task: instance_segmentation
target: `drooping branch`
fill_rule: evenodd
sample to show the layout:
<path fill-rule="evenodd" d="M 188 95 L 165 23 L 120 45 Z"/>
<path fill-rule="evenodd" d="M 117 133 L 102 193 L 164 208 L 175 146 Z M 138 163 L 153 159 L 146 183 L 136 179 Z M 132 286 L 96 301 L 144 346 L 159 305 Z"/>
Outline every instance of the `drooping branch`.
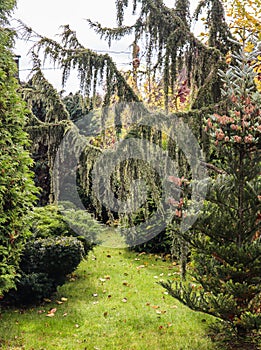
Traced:
<path fill-rule="evenodd" d="M 44 105 L 45 110 L 45 114 L 42 121 L 49 123 L 53 122 L 56 123 L 62 120 L 69 120 L 69 114 L 57 91 L 47 80 L 44 76 L 42 72 L 40 67 L 40 63 L 36 56 L 34 58 L 34 66 L 32 72 L 33 74 L 30 80 L 26 85 L 21 91 L 23 98 L 28 104 L 28 105 L 32 111 L 34 105 L 38 105 L 36 106 Z"/>
<path fill-rule="evenodd" d="M 152 70 L 157 75 L 163 75 L 165 97 L 165 103 L 168 104 L 168 95 L 174 92 L 174 86 L 177 81 L 179 71 L 184 70 L 190 87 L 193 86 L 194 100 L 198 98 L 197 91 L 202 96 L 207 96 L 208 100 L 201 98 L 195 106 L 195 108 L 199 108 L 205 104 L 218 102 L 221 96 L 220 91 L 220 84 L 218 84 L 217 72 L 224 62 L 224 56 L 235 44 L 227 39 L 232 36 L 225 21 L 223 8 L 220 0 L 205 0 L 201 2 L 197 10 L 196 18 L 204 6 L 208 7 L 209 37 L 209 41 L 208 45 L 201 42 L 190 30 L 189 1 L 184 1 L 176 0 L 174 8 L 169 8 L 165 6 L 162 0 L 157 1 L 151 0 L 138 0 L 128 1 L 116 0 L 118 28 L 103 28 L 99 23 L 95 23 L 89 20 L 89 24 L 99 34 L 109 42 L 121 39 L 124 35 L 133 34 L 135 38 L 135 42 L 145 39 L 145 48 L 147 72 L 150 78 Z M 133 10 L 137 12 L 137 5 L 140 5 L 137 19 L 134 25 L 127 27 L 123 25 L 125 9 L 131 4 L 133 5 Z"/>
<path fill-rule="evenodd" d="M 208 45 L 212 47 L 218 47 L 221 53 L 224 55 L 228 52 L 228 47 L 231 47 L 231 41 L 228 39 L 233 39 L 233 36 L 230 30 L 228 25 L 225 20 L 225 13 L 223 5 L 220 0 L 201 0 L 198 5 L 194 13 L 194 17 L 197 21 L 199 16 L 206 8 L 207 10 L 207 14 L 205 24 L 208 31 Z M 239 46 L 234 43 L 233 47 L 234 49 L 239 48 Z"/>
<path fill-rule="evenodd" d="M 80 89 L 88 96 L 92 95 L 95 96 L 97 85 L 102 84 L 105 88 L 106 97 L 105 102 L 109 102 L 113 94 L 119 96 L 120 100 L 129 101 L 139 101 L 138 97 L 133 90 L 127 83 L 121 73 L 117 68 L 116 65 L 108 54 L 102 55 L 84 47 L 78 40 L 75 32 L 70 29 L 69 25 L 62 26 L 61 43 L 49 38 L 38 36 L 38 41 L 32 48 L 32 52 L 36 52 L 38 54 L 42 50 L 44 54 L 44 59 L 48 58 L 52 60 L 57 66 L 63 70 L 62 80 L 62 84 L 65 85 L 70 74 L 73 69 L 77 70 L 80 82 Z M 32 32 L 31 28 L 27 28 L 24 24 L 23 31 L 27 31 L 28 35 Z M 34 31 L 34 37 L 36 34 Z"/>

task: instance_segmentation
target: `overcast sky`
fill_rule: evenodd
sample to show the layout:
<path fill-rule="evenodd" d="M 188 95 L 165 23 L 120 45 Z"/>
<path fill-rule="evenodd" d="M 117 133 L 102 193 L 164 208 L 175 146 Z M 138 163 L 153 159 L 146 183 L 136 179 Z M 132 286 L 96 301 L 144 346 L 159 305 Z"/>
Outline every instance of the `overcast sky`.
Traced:
<path fill-rule="evenodd" d="M 94 50 L 119 51 L 125 53 L 114 53 L 110 52 L 110 54 L 120 68 L 130 68 L 132 59 L 130 45 L 132 41 L 130 37 L 115 43 L 109 48 L 107 43 L 99 38 L 89 27 L 86 18 L 90 18 L 91 20 L 100 22 L 104 26 L 115 27 L 115 0 L 75 0 L 71 1 L 65 0 L 47 0 L 43 1 L 29 0 L 17 0 L 17 8 L 14 13 L 13 17 L 21 20 L 35 31 L 44 36 L 54 38 L 59 31 L 59 26 L 69 24 L 72 29 L 76 31 L 78 39 L 84 46 Z M 15 53 L 21 55 L 20 64 L 20 76 L 21 80 L 27 80 L 30 69 L 32 65 L 27 54 L 30 47 L 33 43 L 26 43 L 17 39 Z M 49 70 L 44 70 L 45 75 L 54 85 L 59 91 L 61 88 L 61 76 L 59 71 Z M 66 92 L 75 91 L 78 89 L 78 80 L 74 77 L 68 81 L 66 88 Z M 126 24 L 132 24 L 135 20 L 129 11 L 126 18 Z M 172 7 L 175 1 L 173 0 L 164 0 L 166 5 Z M 45 68 L 52 68 L 51 64 L 46 61 Z M 195 2 L 192 2 L 195 8 Z"/>

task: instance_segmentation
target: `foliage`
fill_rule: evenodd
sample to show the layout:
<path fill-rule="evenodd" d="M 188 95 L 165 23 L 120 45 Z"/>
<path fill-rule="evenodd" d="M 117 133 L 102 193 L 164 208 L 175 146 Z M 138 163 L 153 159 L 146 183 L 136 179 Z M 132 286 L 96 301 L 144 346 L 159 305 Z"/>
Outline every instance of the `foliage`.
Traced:
<path fill-rule="evenodd" d="M 165 230 L 164 230 L 158 234 L 154 237 L 148 241 L 139 245 L 134 246 L 129 249 L 136 251 L 137 252 L 142 252 L 158 254 L 169 255 L 171 254 L 172 250 L 173 239 L 171 234 Z"/>
<path fill-rule="evenodd" d="M 261 40 L 261 4 L 260 0 L 254 0 L 256 1 L 248 0 L 240 1 L 238 0 L 234 1 L 226 0 L 225 3 L 227 16 L 229 17 L 229 23 L 231 30 L 234 34 L 239 40 L 244 47 L 246 51 L 251 52 L 256 49 L 259 44 Z M 261 93 L 261 56 L 257 56 L 252 63 L 254 69 L 257 73 L 255 80 L 258 89 Z"/>
<path fill-rule="evenodd" d="M 220 72 L 224 85 L 223 94 L 225 98 L 230 97 L 230 101 L 227 106 L 227 113 L 223 115 L 215 114 L 206 120 L 206 130 L 216 150 L 216 160 L 212 162 L 224 172 L 212 180 L 209 193 L 201 216 L 195 224 L 192 232 L 182 235 L 193 248 L 193 263 L 196 285 L 178 283 L 173 287 L 170 282 L 161 283 L 172 296 L 178 299 L 192 309 L 213 315 L 223 320 L 232 326 L 239 336 L 244 336 L 249 332 L 260 329 L 261 324 L 260 309 L 261 267 L 260 223 L 260 124 L 261 98 L 256 89 L 254 81 L 255 74 L 250 64 L 253 55 L 246 55 L 243 49 L 241 55 L 234 55 L 237 65 L 231 67 L 226 73 Z"/>
<path fill-rule="evenodd" d="M 84 249 L 82 244 L 78 239 L 71 237 L 50 237 L 48 238 L 40 238 L 26 244 L 22 257 L 20 265 L 21 271 L 21 276 L 17 281 L 15 290 L 11 290 L 7 295 L 7 299 L 12 303 L 17 303 L 30 304 L 37 301 L 41 301 L 44 297 L 48 297 L 56 290 L 57 286 L 61 285 L 66 281 L 66 276 L 74 271 L 81 261 L 84 255 Z"/>
<path fill-rule="evenodd" d="M 36 239 L 41 238 L 73 236 L 79 239 L 83 243 L 86 256 L 96 242 L 97 233 L 103 230 L 102 224 L 97 223 L 87 211 L 78 209 L 68 203 L 62 203 L 58 206 L 50 205 L 43 207 L 35 207 L 31 217 L 31 221 L 30 228 L 33 234 Z"/>
<path fill-rule="evenodd" d="M 138 47 L 145 41 L 145 53 L 146 61 L 145 76 L 150 83 L 154 77 L 162 76 L 165 109 L 168 109 L 168 98 L 177 94 L 178 81 L 180 78 L 178 73 L 182 70 L 189 89 L 193 87 L 193 99 L 197 98 L 199 93 L 203 98 L 204 94 L 201 90 L 210 90 L 207 103 L 219 102 L 220 94 L 217 82 L 214 87 L 213 82 L 217 77 L 217 69 L 221 64 L 226 53 L 237 45 L 228 40 L 231 34 L 225 21 L 224 12 L 221 1 L 217 0 L 202 1 L 198 9 L 198 14 L 203 8 L 208 7 L 208 22 L 211 39 L 209 45 L 205 45 L 196 38 L 190 30 L 189 1 L 176 1 L 173 9 L 168 8 L 162 1 L 135 1 L 120 1 L 116 1 L 118 28 L 104 28 L 99 24 L 88 20 L 89 25 L 102 37 L 106 39 L 110 44 L 112 40 L 118 40 L 132 33 L 135 38 L 133 48 Z M 42 49 L 45 57 L 49 57 L 63 69 L 63 83 L 65 83 L 72 69 L 78 70 L 81 90 L 87 95 L 96 96 L 97 85 L 104 82 L 105 93 L 103 104 L 108 105 L 116 94 L 120 101 L 137 101 L 141 100 L 126 81 L 124 77 L 117 69 L 115 64 L 108 55 L 99 55 L 83 47 L 79 42 L 74 31 L 68 25 L 63 27 L 60 43 L 48 38 L 43 37 L 21 22 L 20 31 L 25 38 L 38 37 L 40 41 L 32 47 L 33 56 L 37 55 Z M 137 12 L 136 21 L 132 26 L 123 26 L 125 9 L 133 3 L 133 12 Z M 135 66 L 133 74 L 137 74 Z M 202 103 L 198 103 L 202 108 Z"/>
<path fill-rule="evenodd" d="M 8 16 L 16 2 L 4 0 L 0 5 L 0 112 L 1 116 L 0 125 L 0 164 L 1 172 L 0 195 L 0 297 L 13 286 L 18 267 L 20 254 L 26 239 L 29 236 L 27 214 L 32 207 L 35 197 L 36 190 L 33 181 L 33 175 L 30 170 L 32 166 L 32 161 L 26 148 L 28 147 L 28 135 L 23 130 L 26 120 L 27 111 L 25 105 L 17 91 L 18 85 L 16 78 L 16 67 L 12 52 L 14 33 L 7 27 L 8 21 Z"/>
<path fill-rule="evenodd" d="M 82 210 L 76 210 L 74 206 L 69 203 L 64 203 L 59 209 L 55 205 L 50 205 L 43 207 L 36 207 L 30 215 L 30 223 L 29 227 L 32 232 L 32 240 L 27 242 L 23 251 L 22 258 L 20 265 L 21 276 L 16 280 L 16 290 L 11 290 L 7 295 L 7 300 L 19 303 L 30 303 L 42 300 L 42 298 L 49 296 L 56 290 L 57 286 L 64 283 L 67 275 L 72 272 L 79 264 L 83 257 L 86 257 L 95 244 L 97 234 L 103 230 L 103 227 L 94 221 L 90 214 Z"/>
<path fill-rule="evenodd" d="M 66 108 L 56 90 L 45 78 L 40 68 L 40 63 L 36 56 L 34 59 L 34 66 L 32 70 L 32 76 L 28 83 L 22 88 L 22 94 L 24 99 L 28 105 L 31 109 L 36 106 L 44 108 L 44 115 L 39 118 L 42 122 L 50 123 L 51 121 L 56 123 L 62 120 L 69 119 L 69 114 Z"/>
<path fill-rule="evenodd" d="M 80 91 L 79 91 L 74 94 L 72 93 L 62 98 L 62 100 L 65 105 L 67 110 L 68 110 L 70 117 L 70 119 L 74 121 L 74 122 L 84 118 L 85 117 L 90 113 L 92 109 L 98 108 L 101 104 L 101 98 L 97 93 L 97 95 L 94 100 L 89 101 L 89 98 L 82 95 Z"/>
<path fill-rule="evenodd" d="M 30 228 L 35 238 L 42 238 L 62 236 L 67 236 L 72 234 L 72 232 L 64 220 L 63 216 L 58 212 L 58 208 L 53 205 L 50 205 L 42 207 L 35 207 L 31 214 L 30 221 Z"/>
<path fill-rule="evenodd" d="M 207 44 L 211 47 L 218 47 L 224 56 L 227 54 L 229 45 L 228 43 L 229 39 L 232 39 L 232 34 L 227 23 L 225 19 L 225 13 L 223 5 L 223 1 L 217 0 L 201 0 L 198 5 L 195 11 L 194 16 L 195 19 L 198 20 L 200 14 L 206 9 L 206 18 L 204 18 L 204 24 L 207 31 Z"/>
<path fill-rule="evenodd" d="M 260 18 L 261 12 L 261 4 L 260 0 L 245 0 L 241 1 L 237 0 L 233 1 L 229 0 L 225 0 L 226 14 L 230 20 L 229 24 L 232 31 L 240 38 L 241 42 L 248 41 L 250 45 L 250 43 L 254 44 L 256 40 L 260 39 L 261 22 Z"/>

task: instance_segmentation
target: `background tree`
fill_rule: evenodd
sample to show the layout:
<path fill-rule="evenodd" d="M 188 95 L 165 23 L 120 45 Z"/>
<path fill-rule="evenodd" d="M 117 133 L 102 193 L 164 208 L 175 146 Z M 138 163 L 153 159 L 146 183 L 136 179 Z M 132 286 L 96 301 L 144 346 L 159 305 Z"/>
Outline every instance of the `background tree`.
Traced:
<path fill-rule="evenodd" d="M 12 51 L 14 40 L 14 32 L 8 28 L 8 16 L 13 9 L 16 2 L 11 0 L 3 0 L 0 4 L 0 110 L 0 167 L 1 171 L 0 184 L 0 297 L 8 290 L 14 286 L 21 251 L 28 235 L 27 222 L 27 215 L 35 198 L 35 189 L 33 181 L 33 175 L 30 169 L 32 165 L 32 161 L 26 148 L 28 147 L 28 135 L 23 131 L 26 121 L 26 116 L 27 112 L 25 104 L 17 92 L 18 86 L 17 80 L 15 77 L 17 70 Z"/>
<path fill-rule="evenodd" d="M 229 25 L 231 30 L 248 52 L 252 52 L 260 43 L 261 39 L 261 1 L 257 0 L 253 1 L 249 0 L 240 1 L 236 0 L 237 1 L 224 0 L 227 15 L 229 20 Z M 256 73 L 255 81 L 258 89 L 261 93 L 261 56 L 259 55 L 254 60 L 252 64 Z"/>

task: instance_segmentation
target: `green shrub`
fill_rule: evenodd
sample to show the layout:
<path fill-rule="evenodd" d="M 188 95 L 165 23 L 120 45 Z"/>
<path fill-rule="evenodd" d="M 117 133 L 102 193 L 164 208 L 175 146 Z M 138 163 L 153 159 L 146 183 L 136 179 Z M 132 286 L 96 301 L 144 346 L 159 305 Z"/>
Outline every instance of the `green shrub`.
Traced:
<path fill-rule="evenodd" d="M 82 243 L 77 238 L 71 237 L 56 237 L 54 238 L 39 239 L 33 242 L 27 243 L 21 259 L 21 268 L 25 273 L 40 272 L 46 273 L 60 284 L 60 280 L 63 282 L 66 275 L 74 271 L 84 256 L 84 251 Z"/>
<path fill-rule="evenodd" d="M 91 214 L 84 210 L 76 209 L 72 203 L 64 202 L 60 206 L 50 205 L 35 208 L 31 216 L 31 230 L 35 238 L 42 238 L 62 236 L 74 236 L 82 242 L 84 246 L 85 256 L 92 249 L 96 241 L 97 233 L 103 229 L 103 226 L 97 222 L 92 218 Z"/>
<path fill-rule="evenodd" d="M 39 301 L 43 298 L 48 296 L 56 290 L 57 286 L 61 285 L 66 281 L 66 276 L 74 271 L 81 261 L 84 255 L 84 250 L 83 245 L 77 238 L 71 237 L 56 237 L 52 238 L 41 238 L 26 244 L 22 257 L 20 265 L 21 269 L 21 275 L 16 284 L 16 290 L 12 290 L 8 295 L 8 299 L 12 299 L 15 303 L 30 303 Z"/>
<path fill-rule="evenodd" d="M 53 280 L 45 273 L 39 273 L 34 272 L 28 274 L 22 273 L 17 284 L 17 288 L 15 291 L 14 289 L 9 292 L 7 296 L 7 300 L 14 304 L 28 304 L 36 302 L 40 302 L 43 298 L 47 298 L 55 291 L 56 287 Z"/>
<path fill-rule="evenodd" d="M 30 228 L 35 238 L 43 238 L 59 236 L 68 236 L 73 235 L 74 232 L 72 231 L 63 219 L 62 215 L 58 211 L 57 206 L 53 205 L 49 205 L 42 207 L 35 207 L 31 215 L 31 226 Z"/>
<path fill-rule="evenodd" d="M 8 301 L 25 304 L 37 302 L 44 298 L 49 296 L 56 290 L 58 286 L 64 283 L 67 275 L 73 272 L 81 261 L 93 247 L 98 232 L 102 230 L 103 226 L 96 222 L 86 210 L 78 210 L 70 203 L 64 202 L 62 206 L 58 207 L 53 205 L 49 205 L 44 207 L 37 207 L 31 212 L 30 219 L 30 229 L 32 233 L 31 240 L 27 242 L 24 248 L 20 263 L 20 275 L 16 282 L 16 290 L 12 289 L 6 297 Z"/>

